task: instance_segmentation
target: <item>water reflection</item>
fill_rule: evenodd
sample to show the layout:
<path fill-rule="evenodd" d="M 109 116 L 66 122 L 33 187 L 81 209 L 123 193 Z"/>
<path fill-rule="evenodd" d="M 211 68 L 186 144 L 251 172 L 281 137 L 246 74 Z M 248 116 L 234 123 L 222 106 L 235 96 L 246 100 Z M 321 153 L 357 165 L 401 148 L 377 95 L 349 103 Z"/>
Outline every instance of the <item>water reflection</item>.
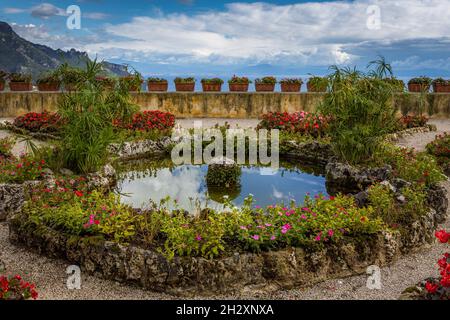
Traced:
<path fill-rule="evenodd" d="M 159 161 L 146 163 L 141 161 L 118 168 L 121 172 L 117 191 L 128 196 L 122 197 L 124 202 L 137 208 L 145 206 L 149 201 L 159 202 L 168 196 L 177 202 L 180 208 L 193 212 L 199 203 L 201 207 L 223 208 L 223 197 L 227 196 L 236 206 L 241 206 L 248 195 L 252 194 L 256 205 L 265 206 L 277 203 L 283 203 L 287 204 L 292 200 L 301 203 L 307 193 L 316 194 L 320 193 L 327 194 L 324 177 L 319 175 L 309 168 L 306 170 L 290 164 L 283 167 L 273 175 L 261 175 L 260 167 L 254 166 L 243 166 L 239 187 L 232 188 L 208 188 L 206 183 L 207 165 L 186 165 L 174 167 L 170 162 Z"/>

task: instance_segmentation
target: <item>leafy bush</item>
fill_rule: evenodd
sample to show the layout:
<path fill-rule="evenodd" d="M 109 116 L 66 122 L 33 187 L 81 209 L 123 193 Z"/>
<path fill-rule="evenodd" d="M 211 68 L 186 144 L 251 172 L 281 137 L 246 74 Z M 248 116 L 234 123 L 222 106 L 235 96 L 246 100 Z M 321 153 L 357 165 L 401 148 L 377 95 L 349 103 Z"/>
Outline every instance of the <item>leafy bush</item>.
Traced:
<path fill-rule="evenodd" d="M 57 83 L 61 83 L 60 74 L 59 76 L 58 72 L 50 72 L 52 73 L 47 73 L 43 74 L 38 78 L 37 83 L 38 84 Z"/>
<path fill-rule="evenodd" d="M 134 114 L 130 122 L 124 121 L 119 120 L 121 119 L 115 119 L 113 123 L 116 127 L 125 129 L 129 129 L 139 131 L 144 131 L 159 130 L 164 131 L 172 129 L 175 125 L 175 116 L 169 112 L 165 112 L 157 110 L 146 110 L 148 111 L 139 112 Z"/>
<path fill-rule="evenodd" d="M 60 131 L 63 125 L 61 118 L 57 113 L 52 113 L 45 111 L 41 113 L 32 112 L 16 118 L 13 123 L 16 127 L 24 129 L 31 132 L 55 133 Z"/>
<path fill-rule="evenodd" d="M 330 77 L 330 92 L 325 98 L 319 109 L 323 115 L 332 119 L 329 130 L 332 141 L 332 145 L 336 153 L 341 159 L 354 164 L 371 159 L 380 148 L 384 135 L 393 131 L 396 126 L 396 111 L 392 104 L 392 99 L 394 88 L 388 83 L 378 78 L 368 76 L 356 70 L 333 67 L 335 71 Z"/>
<path fill-rule="evenodd" d="M 202 79 L 201 82 L 203 84 L 222 84 L 225 82 L 222 79 L 218 78 L 213 78 L 209 79 Z"/>
<path fill-rule="evenodd" d="M 196 82 L 195 78 L 191 77 L 185 78 L 178 77 L 174 79 L 174 82 L 179 84 L 191 84 Z"/>
<path fill-rule="evenodd" d="M 270 206 L 266 209 L 257 209 L 252 215 L 252 220 L 250 224 L 240 226 L 238 232 L 238 238 L 248 248 L 255 250 L 268 249 L 276 247 L 312 245 L 327 242 L 336 242 L 347 236 L 362 236 L 375 233 L 383 229 L 383 223 L 379 218 L 371 219 L 374 209 L 370 207 L 366 208 L 358 208 L 351 197 L 342 196 L 326 198 L 321 195 L 314 198 L 306 197 L 303 207 L 294 207 Z"/>
<path fill-rule="evenodd" d="M 6 78 L 7 78 L 9 74 L 2 70 L 0 70 L 0 83 L 4 83 L 6 82 Z"/>
<path fill-rule="evenodd" d="M 413 78 L 409 80 L 408 84 L 416 84 L 425 85 L 429 87 L 431 84 L 432 83 L 432 79 L 428 77 L 424 76 L 419 77 Z"/>
<path fill-rule="evenodd" d="M 154 77 L 149 77 L 147 80 L 148 82 L 153 83 L 166 83 L 169 82 L 165 79 Z"/>
<path fill-rule="evenodd" d="M 381 184 L 377 184 L 369 188 L 369 199 L 371 204 L 374 209 L 374 217 L 380 217 L 389 225 L 395 227 L 398 225 L 408 226 L 412 221 L 416 221 L 418 218 L 427 213 L 428 210 L 426 198 L 426 193 L 423 186 L 419 185 L 415 185 L 414 187 L 404 187 L 401 192 L 404 197 L 404 201 L 400 202 L 396 200 L 396 196 L 389 187 L 389 186 Z"/>
<path fill-rule="evenodd" d="M 450 171 L 450 134 L 446 133 L 438 135 L 433 142 L 429 143 L 426 147 L 428 153 L 436 157 L 438 163 L 448 175 Z"/>
<path fill-rule="evenodd" d="M 18 159 L 13 158 L 7 159 L 0 157 L 0 181 L 6 183 L 22 183 L 25 181 L 37 180 L 41 178 L 43 174 L 43 168 L 45 164 L 45 160 L 38 161 L 29 156 L 24 156 Z"/>
<path fill-rule="evenodd" d="M 113 120 L 124 122 L 129 121 L 138 108 L 130 102 L 129 83 L 119 83 L 117 90 L 107 90 L 95 79 L 102 71 L 102 66 L 96 61 L 86 63 L 86 69 L 81 72 L 77 86 L 78 91 L 64 95 L 59 104 L 58 111 L 64 123 L 60 152 L 64 167 L 69 168 L 80 173 L 94 172 L 107 161 L 108 154 L 107 147 L 114 139 Z M 134 79 L 138 79 L 137 75 Z"/>
<path fill-rule="evenodd" d="M 266 77 L 255 79 L 255 83 L 258 84 L 276 84 L 277 82 L 276 78 L 271 76 L 267 76 L 269 77 Z"/>
<path fill-rule="evenodd" d="M 0 162 L 2 159 L 11 158 L 12 156 L 12 148 L 13 148 L 15 143 L 15 139 L 11 137 L 8 137 L 0 139 Z"/>
<path fill-rule="evenodd" d="M 302 134 L 316 136 L 314 137 L 325 135 L 329 122 L 327 118 L 317 114 L 302 111 L 300 112 L 290 113 L 272 112 L 262 115 L 261 121 L 258 125 L 258 129 L 269 129 L 267 130 L 275 129 Z"/>
<path fill-rule="evenodd" d="M 27 300 L 31 298 L 35 300 L 37 299 L 38 295 L 35 284 L 32 284 L 22 279 L 21 275 L 9 276 L 2 275 L 0 278 L 0 300 Z"/>
<path fill-rule="evenodd" d="M 371 165 L 380 166 L 388 164 L 392 166 L 394 176 L 413 183 L 425 184 L 426 186 L 430 186 L 438 182 L 445 180 L 445 178 L 435 159 L 431 156 L 423 152 L 417 152 L 413 149 L 397 147 L 390 144 L 384 144 L 380 150 L 375 156 L 376 162 L 371 163 Z"/>
<path fill-rule="evenodd" d="M 407 129 L 411 128 L 424 127 L 427 123 L 429 119 L 426 116 L 422 115 L 405 115 L 407 116 L 403 116 L 399 119 L 400 129 Z"/>
<path fill-rule="evenodd" d="M 9 80 L 12 82 L 20 82 L 31 83 L 32 79 L 32 76 L 28 74 L 16 73 L 11 73 L 9 76 Z"/>
<path fill-rule="evenodd" d="M 208 166 L 208 171 L 206 177 L 206 181 L 208 186 L 219 186 L 223 188 L 226 188 L 231 186 L 235 186 L 240 184 L 241 171 L 241 167 L 237 165 L 220 165 L 212 164 Z"/>
<path fill-rule="evenodd" d="M 436 78 L 438 79 L 434 79 L 432 82 L 433 85 L 439 84 L 442 85 L 450 85 L 450 80 L 446 80 L 442 78 Z"/>
<path fill-rule="evenodd" d="M 303 80 L 299 78 L 285 78 L 279 81 L 281 82 L 279 83 L 284 84 L 303 84 Z"/>
<path fill-rule="evenodd" d="M 238 77 L 234 75 L 228 82 L 230 84 L 248 84 L 253 82 L 246 77 Z"/>
<path fill-rule="evenodd" d="M 313 76 L 310 79 L 309 77 L 308 83 L 309 89 L 313 91 L 326 91 L 328 87 L 329 81 L 327 77 L 323 77 Z"/>

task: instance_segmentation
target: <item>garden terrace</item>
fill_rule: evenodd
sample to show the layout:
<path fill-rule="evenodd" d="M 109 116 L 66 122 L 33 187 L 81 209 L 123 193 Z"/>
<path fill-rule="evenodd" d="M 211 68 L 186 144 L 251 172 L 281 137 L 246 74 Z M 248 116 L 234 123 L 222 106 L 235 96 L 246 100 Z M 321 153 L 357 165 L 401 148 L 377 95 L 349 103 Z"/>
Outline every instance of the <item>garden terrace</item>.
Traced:
<path fill-rule="evenodd" d="M 185 92 L 155 93 L 141 92 L 131 94 L 131 101 L 139 106 L 141 110 L 156 109 L 173 113 L 177 118 L 190 118 L 194 117 L 207 118 L 258 118 L 261 114 L 273 111 L 289 112 L 302 111 L 315 111 L 318 105 L 325 97 L 324 93 L 270 93 L 257 92 L 239 93 L 235 92 L 231 93 L 226 92 L 220 93 L 193 93 Z M 0 92 L 0 118 L 15 117 L 30 112 L 56 111 L 59 99 L 63 94 L 54 92 Z M 405 114 L 421 110 L 429 116 L 439 118 L 450 118 L 450 94 L 445 93 L 424 95 L 411 93 L 396 94 L 395 103 L 398 112 Z"/>

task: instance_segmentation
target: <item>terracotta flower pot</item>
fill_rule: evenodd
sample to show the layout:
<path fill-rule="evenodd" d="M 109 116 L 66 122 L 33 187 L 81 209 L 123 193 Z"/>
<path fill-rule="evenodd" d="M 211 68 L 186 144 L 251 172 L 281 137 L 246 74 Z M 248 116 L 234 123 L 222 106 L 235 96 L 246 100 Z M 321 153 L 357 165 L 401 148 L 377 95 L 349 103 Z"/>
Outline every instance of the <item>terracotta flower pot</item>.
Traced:
<path fill-rule="evenodd" d="M 151 92 L 164 92 L 168 91 L 168 83 L 166 82 L 149 82 L 147 83 L 148 91 Z"/>
<path fill-rule="evenodd" d="M 5 83 L 4 82 L 0 82 L 0 91 L 3 91 L 5 88 Z"/>
<path fill-rule="evenodd" d="M 307 85 L 307 91 L 310 92 L 326 92 L 326 88 L 317 88 L 312 84 L 308 82 Z"/>
<path fill-rule="evenodd" d="M 54 83 L 41 83 L 37 85 L 39 91 L 59 91 L 60 89 L 60 83 L 56 83 L 58 82 Z"/>
<path fill-rule="evenodd" d="M 202 88 L 204 92 L 221 92 L 222 85 L 220 83 L 216 84 L 206 83 L 202 83 Z"/>
<path fill-rule="evenodd" d="M 249 87 L 249 84 L 247 83 L 240 84 L 234 83 L 233 84 L 229 84 L 229 91 L 232 92 L 247 92 Z"/>
<path fill-rule="evenodd" d="M 12 91 L 32 91 L 32 85 L 31 83 L 23 82 L 10 82 L 9 84 L 11 92 Z"/>
<path fill-rule="evenodd" d="M 411 92 L 428 92 L 430 88 L 430 86 L 426 84 L 422 84 L 410 83 L 412 84 L 408 84 L 408 90 Z"/>
<path fill-rule="evenodd" d="M 281 91 L 284 92 L 300 92 L 301 88 L 301 84 L 293 83 L 281 83 Z"/>
<path fill-rule="evenodd" d="M 255 90 L 258 92 L 273 92 L 275 89 L 275 84 L 260 83 L 256 83 L 255 86 Z"/>
<path fill-rule="evenodd" d="M 450 84 L 444 84 L 436 83 L 434 84 L 433 85 L 433 89 L 435 93 L 450 93 Z"/>
<path fill-rule="evenodd" d="M 176 88 L 176 91 L 179 92 L 194 92 L 195 88 L 195 83 L 177 83 L 175 84 Z"/>

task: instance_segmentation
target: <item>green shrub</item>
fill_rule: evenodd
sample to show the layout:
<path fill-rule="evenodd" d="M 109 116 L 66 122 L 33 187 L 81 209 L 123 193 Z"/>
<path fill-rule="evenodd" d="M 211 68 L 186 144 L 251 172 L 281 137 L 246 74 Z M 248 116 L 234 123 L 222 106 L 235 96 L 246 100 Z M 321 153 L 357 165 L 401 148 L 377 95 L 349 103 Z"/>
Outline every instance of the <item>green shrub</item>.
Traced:
<path fill-rule="evenodd" d="M 390 84 L 378 78 L 368 76 L 356 70 L 333 67 L 335 71 L 330 77 L 330 92 L 326 97 L 319 109 L 322 114 L 332 119 L 329 130 L 333 147 L 337 155 L 343 160 L 353 164 L 357 164 L 371 158 L 380 148 L 384 135 L 392 131 L 396 126 L 396 111 L 392 104 L 392 100 L 394 89 Z"/>

